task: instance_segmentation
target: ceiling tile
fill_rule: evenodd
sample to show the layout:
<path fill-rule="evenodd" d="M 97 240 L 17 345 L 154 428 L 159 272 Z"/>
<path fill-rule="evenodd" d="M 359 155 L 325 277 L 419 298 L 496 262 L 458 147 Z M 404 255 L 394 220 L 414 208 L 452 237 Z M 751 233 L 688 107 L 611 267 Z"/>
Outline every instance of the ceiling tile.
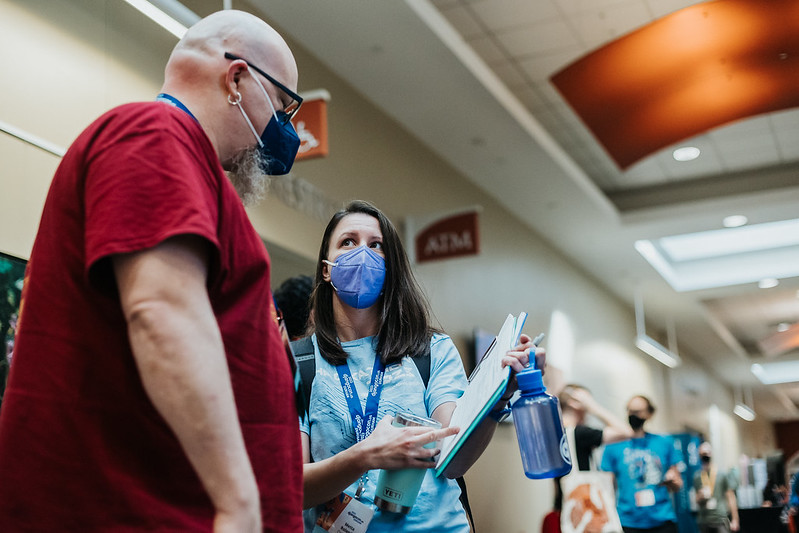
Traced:
<path fill-rule="evenodd" d="M 578 44 L 572 33 L 571 29 L 562 21 L 553 21 L 546 24 L 532 25 L 519 29 L 498 33 L 496 37 L 509 53 L 514 56 L 524 57 L 535 54 L 560 50 L 566 48 L 572 48 Z"/>
<path fill-rule="evenodd" d="M 520 71 L 519 67 L 514 63 L 505 63 L 503 64 L 493 65 L 492 68 L 499 78 L 504 82 L 506 86 L 511 88 L 521 86 L 526 86 L 527 82 Z"/>
<path fill-rule="evenodd" d="M 474 17 L 468 8 L 461 6 L 441 10 L 442 14 L 466 41 L 485 34 L 484 28 L 480 24 Z"/>
<path fill-rule="evenodd" d="M 573 15 L 593 11 L 600 9 L 613 7 L 621 3 L 620 0 L 556 0 L 555 2 L 560 11 L 567 15 Z M 645 6 L 647 4 L 643 0 L 639 0 L 639 3 Z"/>
<path fill-rule="evenodd" d="M 520 66 L 529 78 L 536 81 L 547 81 L 551 75 L 559 71 L 566 65 L 570 63 L 582 55 L 581 48 L 575 44 L 574 46 L 551 52 L 532 55 L 519 60 Z"/>
<path fill-rule="evenodd" d="M 799 160 L 799 129 L 792 129 L 780 132 L 777 136 L 777 144 L 781 155 L 786 162 Z"/>
<path fill-rule="evenodd" d="M 742 120 L 729 125 L 720 127 L 710 131 L 708 135 L 716 142 L 735 141 L 742 139 L 750 138 L 754 135 L 772 135 L 772 123 L 767 116 L 760 116 Z"/>
<path fill-rule="evenodd" d="M 467 42 L 483 60 L 486 63 L 490 65 L 506 62 L 508 59 L 503 50 L 498 46 L 493 38 L 487 35 L 484 35 Z"/>
<path fill-rule="evenodd" d="M 498 31 L 525 26 L 533 25 L 559 17 L 559 12 L 550 0 L 536 0 L 535 2 L 514 0 L 482 0 L 469 5 L 475 14 L 482 19 L 487 28 L 493 31 Z"/>
<path fill-rule="evenodd" d="M 626 171 L 618 174 L 614 180 L 614 190 L 633 188 L 657 184 L 662 182 L 667 178 L 657 159 L 653 157 L 649 157 L 633 165 Z"/>
<path fill-rule="evenodd" d="M 541 110 L 547 106 L 547 102 L 532 88 L 528 86 L 522 87 L 515 87 L 513 91 L 515 95 L 529 111 L 535 115 L 537 110 Z"/>
<path fill-rule="evenodd" d="M 749 169 L 758 166 L 771 164 L 777 159 L 779 159 L 779 153 L 774 139 L 767 137 L 754 137 L 750 139 L 728 140 L 720 147 L 720 152 L 721 158 L 728 169 Z"/>
<path fill-rule="evenodd" d="M 584 44 L 590 49 L 594 49 L 626 34 L 652 21 L 652 17 L 646 5 L 639 0 L 634 0 L 602 7 L 598 6 L 574 16 L 572 19 L 574 27 L 583 40 Z"/>
<path fill-rule="evenodd" d="M 437 8 L 440 9 L 451 7 L 459 4 L 459 0 L 431 0 L 433 5 Z"/>
<path fill-rule="evenodd" d="M 774 126 L 778 128 L 793 129 L 799 129 L 799 108 L 795 108 L 787 110 L 773 113 L 769 116 L 769 119 Z"/>

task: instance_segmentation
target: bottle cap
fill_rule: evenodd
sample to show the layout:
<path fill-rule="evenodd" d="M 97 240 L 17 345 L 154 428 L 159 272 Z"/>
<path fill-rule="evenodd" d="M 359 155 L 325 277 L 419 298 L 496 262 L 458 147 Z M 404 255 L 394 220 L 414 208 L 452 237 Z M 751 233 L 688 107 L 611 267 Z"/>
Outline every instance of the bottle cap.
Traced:
<path fill-rule="evenodd" d="M 541 371 L 536 369 L 532 366 L 531 366 L 519 372 L 516 375 L 518 386 L 522 393 L 538 393 L 545 392 L 546 388 L 543 384 L 542 375 Z"/>

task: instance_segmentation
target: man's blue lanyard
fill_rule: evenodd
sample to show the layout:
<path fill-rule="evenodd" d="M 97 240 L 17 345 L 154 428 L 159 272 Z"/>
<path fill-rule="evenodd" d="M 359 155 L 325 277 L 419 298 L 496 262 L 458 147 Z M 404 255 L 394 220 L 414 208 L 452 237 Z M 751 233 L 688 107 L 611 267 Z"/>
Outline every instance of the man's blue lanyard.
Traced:
<path fill-rule="evenodd" d="M 355 384 L 347 363 L 336 367 L 348 406 L 357 442 L 361 441 L 370 435 L 376 426 L 378 413 L 378 406 L 383 384 L 385 365 L 377 355 L 376 357 L 365 407 L 365 412 L 361 409 L 361 405 L 355 388 Z"/>
<path fill-rule="evenodd" d="M 156 101 L 164 102 L 178 108 L 185 112 L 190 116 L 196 121 L 199 122 L 196 118 L 185 105 L 176 98 L 168 94 L 164 93 L 160 93 L 156 98 Z"/>

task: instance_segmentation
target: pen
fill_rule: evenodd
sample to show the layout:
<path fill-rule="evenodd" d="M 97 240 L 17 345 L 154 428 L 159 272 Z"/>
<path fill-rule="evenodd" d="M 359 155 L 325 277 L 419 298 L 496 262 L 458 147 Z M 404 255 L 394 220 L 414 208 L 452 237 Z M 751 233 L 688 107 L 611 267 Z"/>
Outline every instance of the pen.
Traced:
<path fill-rule="evenodd" d="M 538 347 L 543 340 L 546 335 L 542 332 L 533 339 L 532 343 L 534 347 Z M 538 368 L 535 362 L 535 352 L 534 348 L 531 352 L 532 356 L 528 362 L 527 366 L 528 368 L 531 364 L 534 369 Z"/>

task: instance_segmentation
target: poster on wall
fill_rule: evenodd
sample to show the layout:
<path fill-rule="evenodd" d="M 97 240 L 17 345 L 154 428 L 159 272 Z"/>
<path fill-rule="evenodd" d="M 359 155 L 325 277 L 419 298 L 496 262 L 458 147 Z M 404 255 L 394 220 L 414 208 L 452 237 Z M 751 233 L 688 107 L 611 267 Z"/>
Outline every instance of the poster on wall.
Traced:
<path fill-rule="evenodd" d="M 26 264 L 25 260 L 0 252 L 0 332 L 3 342 L 0 354 L 0 403 L 4 395 L 6 383 L 10 367 L 13 357 L 14 341 L 17 323 L 19 317 L 22 289 L 24 279 Z"/>

